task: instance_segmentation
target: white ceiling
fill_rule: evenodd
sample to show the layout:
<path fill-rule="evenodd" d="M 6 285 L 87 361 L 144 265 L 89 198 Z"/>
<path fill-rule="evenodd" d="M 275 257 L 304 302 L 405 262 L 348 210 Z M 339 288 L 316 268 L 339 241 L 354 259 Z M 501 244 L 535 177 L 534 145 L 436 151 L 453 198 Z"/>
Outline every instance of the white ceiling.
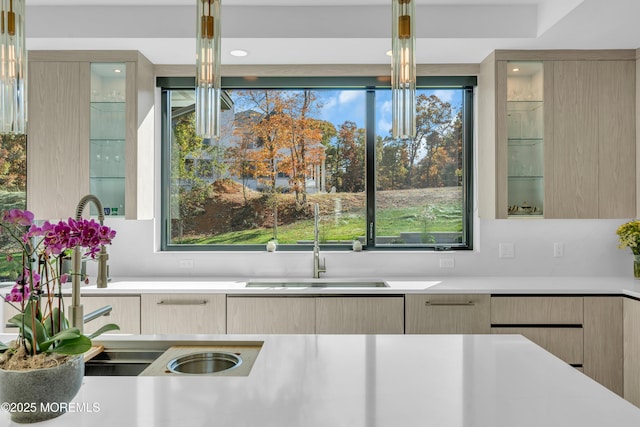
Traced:
<path fill-rule="evenodd" d="M 415 0 L 417 11 L 416 23 L 418 63 L 478 63 L 496 49 L 640 49 L 640 32 L 638 24 L 640 13 L 640 0 Z M 222 63 L 227 64 L 389 64 L 385 51 L 390 50 L 391 0 L 222 0 Z M 195 62 L 195 0 L 27 0 L 27 47 L 34 50 L 69 49 L 138 49 L 153 62 L 159 64 L 190 64 Z M 232 57 L 227 53 L 234 49 L 246 49 L 250 54 L 243 58 Z"/>

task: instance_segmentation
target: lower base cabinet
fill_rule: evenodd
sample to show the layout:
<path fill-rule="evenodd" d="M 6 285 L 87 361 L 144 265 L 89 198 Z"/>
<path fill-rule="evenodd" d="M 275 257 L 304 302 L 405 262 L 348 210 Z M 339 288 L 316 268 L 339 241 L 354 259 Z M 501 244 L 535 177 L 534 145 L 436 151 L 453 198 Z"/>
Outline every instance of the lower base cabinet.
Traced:
<path fill-rule="evenodd" d="M 616 296 L 592 296 L 585 296 L 584 301 L 584 320 L 583 324 L 584 338 L 584 373 L 617 394 L 622 396 L 624 392 L 623 379 L 624 375 L 623 346 L 623 298 Z"/>
<path fill-rule="evenodd" d="M 624 398 L 637 406 L 640 406 L 640 301 L 628 298 L 624 298 L 624 343 L 623 347 L 624 351 Z"/>
<path fill-rule="evenodd" d="M 112 311 L 106 316 L 99 317 L 89 322 L 84 325 L 84 333 L 89 334 L 95 331 L 106 324 L 113 323 L 118 325 L 120 329 L 109 333 L 122 334 L 141 334 L 140 323 L 141 316 L 140 305 L 140 295 L 124 296 L 85 296 L 80 297 L 84 315 L 86 315 L 96 310 L 108 305 L 112 306 Z M 5 326 L 8 320 L 18 312 L 7 303 L 4 302 L 2 328 L 5 333 L 16 333 L 16 328 L 6 328 Z M 65 296 L 64 302 L 68 309 L 71 301 L 71 296 Z"/>
<path fill-rule="evenodd" d="M 261 297 L 227 296 L 227 333 L 232 334 L 310 334 L 315 333 L 315 298 L 311 297 Z"/>
<path fill-rule="evenodd" d="M 491 333 L 496 334 L 518 334 L 525 337 L 569 364 L 579 366 L 583 365 L 583 355 L 584 341 L 582 328 L 542 327 L 491 327 Z"/>
<path fill-rule="evenodd" d="M 426 295 L 408 294 L 405 299 L 406 334 L 490 334 L 490 296 L 479 294 L 454 294 L 446 295 L 430 294 Z"/>
<path fill-rule="evenodd" d="M 133 296 L 82 296 L 81 301 L 85 315 L 90 313 L 107 305 L 112 305 L 112 312 L 107 316 L 103 316 L 89 322 L 84 325 L 84 332 L 89 333 L 93 332 L 105 324 L 114 323 L 118 325 L 120 329 L 111 333 L 126 334 L 141 334 L 140 325 L 141 314 L 140 305 L 140 296 L 137 295 Z M 70 302 L 70 297 L 64 300 Z"/>
<path fill-rule="evenodd" d="M 143 294 L 141 302 L 142 311 L 144 315 L 141 321 L 141 330 L 143 334 L 224 334 L 226 330 L 226 294 Z"/>
<path fill-rule="evenodd" d="M 393 297 L 357 297 L 316 297 L 316 333 L 321 334 L 404 334 L 404 300 L 403 296 Z"/>
<path fill-rule="evenodd" d="M 227 333 L 232 334 L 359 334 L 404 334 L 404 296 L 377 297 L 341 296 L 337 297 L 309 296 L 262 297 L 258 296 L 227 296 Z"/>

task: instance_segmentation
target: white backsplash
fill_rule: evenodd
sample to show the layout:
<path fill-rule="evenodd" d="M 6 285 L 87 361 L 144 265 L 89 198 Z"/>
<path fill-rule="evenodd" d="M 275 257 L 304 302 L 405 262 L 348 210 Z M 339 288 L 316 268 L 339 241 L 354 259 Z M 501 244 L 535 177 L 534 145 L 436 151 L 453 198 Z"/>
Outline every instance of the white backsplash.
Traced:
<path fill-rule="evenodd" d="M 323 277 L 330 278 L 350 277 L 407 278 L 449 276 L 632 276 L 632 255 L 630 250 L 618 250 L 615 231 L 624 220 L 513 220 L 477 220 L 475 249 L 471 251 L 443 252 L 402 252 L 382 251 L 342 252 L 321 251 L 321 256 L 326 258 L 327 272 Z M 300 252 L 160 252 L 155 221 L 136 221 L 108 218 L 106 224 L 116 229 L 118 234 L 109 250 L 110 276 L 115 277 L 174 277 L 225 278 L 312 277 L 312 256 L 310 251 Z M 498 258 L 500 243 L 513 243 L 515 256 L 511 258 Z M 557 241 L 563 243 L 563 257 L 554 257 L 554 245 Z M 440 268 L 440 259 L 454 260 L 454 268 Z M 89 263 L 89 273 L 95 277 L 95 263 Z M 189 268 L 180 268 L 181 260 L 183 265 L 193 265 Z"/>

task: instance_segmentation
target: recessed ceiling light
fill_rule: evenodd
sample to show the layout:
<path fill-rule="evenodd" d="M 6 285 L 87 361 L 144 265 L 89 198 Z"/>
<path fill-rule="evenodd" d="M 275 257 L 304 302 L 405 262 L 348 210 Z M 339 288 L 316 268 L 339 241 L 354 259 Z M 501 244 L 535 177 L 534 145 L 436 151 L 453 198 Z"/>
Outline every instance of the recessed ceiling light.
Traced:
<path fill-rule="evenodd" d="M 113 69 L 113 72 L 116 73 L 121 73 L 122 71 L 121 69 L 117 68 Z"/>
<path fill-rule="evenodd" d="M 243 57 L 248 55 L 248 53 L 246 50 L 237 49 L 235 50 L 230 51 L 230 52 L 231 55 L 237 57 Z"/>
<path fill-rule="evenodd" d="M 392 56 L 392 50 L 388 50 L 387 52 L 386 50 L 386 55 L 390 57 Z"/>
<path fill-rule="evenodd" d="M 519 72 L 520 70 L 520 69 L 516 67 L 517 68 L 513 68 L 512 71 L 515 72 Z"/>

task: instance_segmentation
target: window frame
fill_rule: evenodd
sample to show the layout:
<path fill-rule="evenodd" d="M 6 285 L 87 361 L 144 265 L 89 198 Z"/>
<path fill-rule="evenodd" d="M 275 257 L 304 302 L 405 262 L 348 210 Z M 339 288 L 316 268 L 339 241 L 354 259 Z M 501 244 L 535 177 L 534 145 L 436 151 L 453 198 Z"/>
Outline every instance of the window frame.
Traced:
<path fill-rule="evenodd" d="M 387 77 L 350 77 L 222 77 L 222 87 L 230 89 L 327 89 L 346 90 L 351 89 L 364 90 L 366 98 L 366 115 L 365 119 L 366 137 L 365 155 L 366 243 L 362 250 L 373 251 L 418 251 L 473 250 L 473 187 L 474 183 L 473 176 L 474 153 L 473 146 L 474 110 L 474 89 L 477 85 L 477 76 L 418 76 L 416 85 L 416 89 L 450 89 L 463 90 L 463 161 L 464 168 L 462 189 L 463 193 L 463 235 L 466 239 L 466 244 L 417 245 L 380 246 L 375 243 L 376 235 L 375 212 L 376 208 L 375 197 L 376 189 L 375 182 L 375 92 L 379 90 L 390 90 L 390 81 Z M 171 167 L 170 148 L 171 122 L 168 118 L 168 91 L 195 88 L 195 77 L 156 77 L 156 84 L 161 90 L 161 239 L 160 250 L 164 252 L 178 252 L 189 251 L 232 252 L 263 251 L 265 246 L 260 244 L 218 245 L 170 244 L 168 238 L 170 231 L 170 203 Z M 312 251 L 313 245 L 307 244 L 298 245 L 279 245 L 279 251 Z M 351 250 L 350 245 L 340 244 L 321 244 L 322 250 Z M 231 102 L 228 98 L 222 102 Z"/>

